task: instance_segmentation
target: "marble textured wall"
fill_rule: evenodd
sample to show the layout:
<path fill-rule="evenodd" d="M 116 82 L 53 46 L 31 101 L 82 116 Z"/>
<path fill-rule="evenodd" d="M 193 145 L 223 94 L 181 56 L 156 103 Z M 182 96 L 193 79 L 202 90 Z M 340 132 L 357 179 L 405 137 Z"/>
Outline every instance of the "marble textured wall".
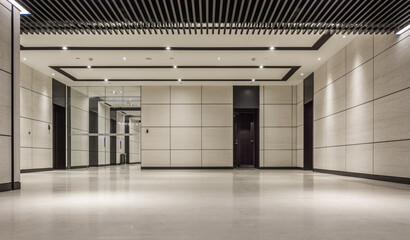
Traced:
<path fill-rule="evenodd" d="M 296 147 L 297 131 L 296 125 L 297 119 L 297 104 L 296 106 L 297 96 L 296 87 L 292 86 L 261 86 L 260 89 L 260 167 L 293 167 L 297 166 L 297 145 Z"/>
<path fill-rule="evenodd" d="M 19 11 L 15 8 L 6 0 L 0 0 L 0 156 L 0 191 L 5 190 L 11 190 L 11 181 L 20 182 L 20 118 L 20 91 L 19 87 L 20 83 L 20 67 L 18 63 L 20 62 L 19 49 L 20 37 L 19 33 L 20 25 L 20 20 Z"/>
<path fill-rule="evenodd" d="M 296 105 L 296 114 L 297 118 L 296 123 L 296 158 L 297 158 L 296 162 L 296 166 L 302 168 L 304 167 L 303 143 L 304 125 L 304 89 L 303 82 L 302 82 L 296 86 L 297 90 Z"/>
<path fill-rule="evenodd" d="M 410 161 L 408 157 L 410 146 L 410 109 L 409 105 L 410 95 L 410 31 L 400 36 L 392 35 L 375 35 L 359 36 L 315 71 L 314 118 L 314 168 L 321 169 L 410 178 Z"/>
<path fill-rule="evenodd" d="M 89 98 L 84 89 L 80 88 L 71 88 L 71 130 L 70 128 L 71 136 L 71 167 L 88 166 L 89 164 L 89 137 L 83 134 L 89 134 Z"/>
<path fill-rule="evenodd" d="M 52 78 L 49 77 L 22 63 L 20 66 L 21 71 L 20 92 L 20 128 L 20 135 L 21 139 L 20 143 L 21 163 L 21 170 L 36 169 L 50 169 L 53 167 L 52 162 L 52 139 L 53 135 L 52 116 L 53 111 L 52 106 Z"/>

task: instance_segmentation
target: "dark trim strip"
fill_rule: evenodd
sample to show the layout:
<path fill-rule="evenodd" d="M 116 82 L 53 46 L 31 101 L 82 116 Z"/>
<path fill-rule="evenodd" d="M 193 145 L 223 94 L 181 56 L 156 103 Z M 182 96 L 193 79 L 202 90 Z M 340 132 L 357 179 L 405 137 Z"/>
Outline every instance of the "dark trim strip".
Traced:
<path fill-rule="evenodd" d="M 71 166 L 70 169 L 75 169 L 88 168 L 91 166 L 87 165 L 83 165 L 81 166 Z"/>
<path fill-rule="evenodd" d="M 29 173 L 40 172 L 49 171 L 53 171 L 53 168 L 39 168 L 37 169 L 21 169 L 20 172 L 23 173 Z"/>
<path fill-rule="evenodd" d="M 352 177 L 368 179 L 373 180 L 381 181 L 398 183 L 405 184 L 410 184 L 410 178 L 397 177 L 380 175 L 376 175 L 360 173 L 347 172 L 331 170 L 318 169 L 314 169 L 314 172 L 318 172 L 321 173 L 338 175 Z"/>
<path fill-rule="evenodd" d="M 10 191 L 13 190 L 17 190 L 21 189 L 21 183 L 19 182 L 14 182 L 13 184 L 11 183 L 4 183 L 0 184 L 0 192 Z M 14 184 L 14 188 L 13 186 Z"/>
<path fill-rule="evenodd" d="M 233 167 L 141 167 L 141 169 L 152 170 L 171 170 L 169 169 L 176 170 L 190 170 L 188 169 L 197 170 L 216 169 L 233 169 Z"/>
<path fill-rule="evenodd" d="M 303 170 L 303 168 L 299 167 L 260 167 L 257 169 L 266 170 L 264 169 L 279 170 Z"/>
<path fill-rule="evenodd" d="M 70 79 L 73 81 L 83 82 L 87 82 L 106 81 L 103 79 L 78 79 L 62 69 L 69 69 L 67 68 L 76 69 L 86 69 L 88 66 L 49 66 L 49 67 Z M 290 68 L 289 72 L 281 79 L 255 79 L 255 81 L 262 82 L 282 81 L 286 81 L 302 66 L 263 66 L 264 68 L 271 69 L 285 69 Z M 94 66 L 91 68 L 98 69 L 150 69 L 167 68 L 172 69 L 174 66 Z M 191 68 L 209 69 L 213 68 L 224 69 L 222 68 L 231 69 L 258 69 L 260 66 L 178 66 L 178 68 L 186 68 L 193 69 Z M 174 82 L 178 79 L 111 79 L 108 81 L 121 81 L 128 82 L 132 81 L 149 82 L 153 81 L 158 82 Z M 181 79 L 186 82 L 207 81 L 217 82 L 224 81 L 241 81 L 250 82 L 252 79 Z"/>
<path fill-rule="evenodd" d="M 15 97 L 14 93 L 15 87 L 14 85 L 15 81 L 15 56 L 14 49 L 15 51 L 14 42 L 14 33 L 15 27 L 14 20 L 15 8 L 13 4 L 11 6 L 11 60 L 11 94 L 11 133 L 12 131 L 11 138 L 11 190 L 15 190 L 15 162 L 14 164 L 15 158 L 15 142 L 14 144 L 15 138 L 15 126 L 14 122 L 15 104 L 14 97 Z"/>
<path fill-rule="evenodd" d="M 23 51 L 39 50 L 44 51 L 70 51 L 68 50 L 75 51 L 272 51 L 269 47 L 172 47 L 171 50 L 167 50 L 166 47 L 70 47 L 69 46 L 67 50 L 63 50 L 62 47 L 58 47 L 54 46 L 50 47 L 25 47 L 21 45 L 20 49 Z M 311 46 L 303 46 L 283 47 L 277 46 L 273 51 L 317 51 L 331 38 L 332 34 L 324 34 Z"/>
<path fill-rule="evenodd" d="M 131 163 L 131 162 L 126 164 L 131 165 L 141 164 L 141 162 L 133 162 Z"/>

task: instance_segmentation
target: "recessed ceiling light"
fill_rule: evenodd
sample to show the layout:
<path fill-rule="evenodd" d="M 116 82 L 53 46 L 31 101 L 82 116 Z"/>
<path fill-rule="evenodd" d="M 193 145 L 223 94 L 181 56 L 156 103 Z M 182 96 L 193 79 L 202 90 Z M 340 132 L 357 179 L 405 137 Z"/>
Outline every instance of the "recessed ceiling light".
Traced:
<path fill-rule="evenodd" d="M 178 67 L 175 65 L 172 67 L 175 69 Z"/>
<path fill-rule="evenodd" d="M 344 38 L 346 38 L 346 35 L 341 36 Z"/>
<path fill-rule="evenodd" d="M 61 48 L 64 50 L 68 50 L 68 47 L 64 46 Z"/>
<path fill-rule="evenodd" d="M 117 91 L 112 91 L 113 94 L 117 93 L 115 92 Z"/>
<path fill-rule="evenodd" d="M 28 60 L 26 59 L 28 58 L 23 58 L 24 61 Z"/>
<path fill-rule="evenodd" d="M 216 58 L 219 60 L 221 60 L 221 57 Z"/>
<path fill-rule="evenodd" d="M 396 35 L 400 35 L 410 29 L 410 24 L 408 25 L 402 29 L 397 32 Z"/>
<path fill-rule="evenodd" d="M 260 65 L 262 66 L 259 66 L 260 69 L 264 68 L 264 66 Z"/>
<path fill-rule="evenodd" d="M 275 47 L 272 46 L 268 49 L 272 51 L 275 50 Z"/>
<path fill-rule="evenodd" d="M 171 50 L 171 47 L 166 47 L 166 50 Z"/>
<path fill-rule="evenodd" d="M 55 73 L 50 74 L 53 76 L 55 76 Z"/>
<path fill-rule="evenodd" d="M 125 57 L 123 57 L 124 62 L 127 58 Z"/>
<path fill-rule="evenodd" d="M 107 78 L 103 80 L 107 82 L 109 80 Z"/>
<path fill-rule="evenodd" d="M 178 82 L 181 82 L 182 80 L 183 79 L 178 79 Z"/>
<path fill-rule="evenodd" d="M 299 74 L 302 76 L 305 74 L 303 73 Z"/>
<path fill-rule="evenodd" d="M 122 91 L 119 92 L 122 93 Z"/>
<path fill-rule="evenodd" d="M 320 56 L 317 60 L 321 61 L 319 60 L 321 60 Z"/>
<path fill-rule="evenodd" d="M 20 15 L 23 15 L 30 14 L 27 10 L 14 0 L 8 0 L 8 1 L 20 10 Z"/>
<path fill-rule="evenodd" d="M 252 79 L 252 82 L 255 82 L 255 79 Z"/>
<path fill-rule="evenodd" d="M 91 66 L 89 65 L 86 67 L 89 69 L 91 69 Z"/>

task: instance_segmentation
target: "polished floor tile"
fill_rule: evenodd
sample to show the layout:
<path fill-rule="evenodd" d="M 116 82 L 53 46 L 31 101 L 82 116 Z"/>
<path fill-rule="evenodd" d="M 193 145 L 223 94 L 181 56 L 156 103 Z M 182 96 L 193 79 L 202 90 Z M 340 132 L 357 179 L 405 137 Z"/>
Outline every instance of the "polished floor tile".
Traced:
<path fill-rule="evenodd" d="M 0 239 L 60 239 L 225 239 L 392 239 L 407 239 L 410 234 L 410 186 L 383 182 L 293 170 L 140 170 L 138 165 L 22 174 L 22 190 L 0 193 Z"/>

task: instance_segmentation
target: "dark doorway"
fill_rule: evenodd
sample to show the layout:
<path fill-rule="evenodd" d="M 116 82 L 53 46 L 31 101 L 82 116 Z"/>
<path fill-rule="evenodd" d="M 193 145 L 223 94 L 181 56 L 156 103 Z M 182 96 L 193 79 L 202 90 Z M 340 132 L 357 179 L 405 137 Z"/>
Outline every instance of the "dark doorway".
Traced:
<path fill-rule="evenodd" d="M 55 104 L 53 104 L 53 169 L 66 169 L 66 110 L 65 108 Z"/>
<path fill-rule="evenodd" d="M 259 167 L 259 86 L 234 86 L 233 90 L 234 124 L 233 134 L 234 152 L 234 161 L 233 163 L 234 167 L 249 168 Z"/>
<path fill-rule="evenodd" d="M 313 103 L 314 75 L 312 72 L 308 77 L 304 79 L 304 131 L 303 139 L 304 147 L 303 157 L 304 161 L 304 170 L 313 170 Z"/>
<path fill-rule="evenodd" d="M 257 158 L 257 151 L 259 148 L 257 145 L 257 124 L 257 110 L 250 109 L 252 110 L 236 110 L 234 114 L 234 167 L 240 167 L 244 168 L 249 167 L 251 168 L 258 167 Z"/>

